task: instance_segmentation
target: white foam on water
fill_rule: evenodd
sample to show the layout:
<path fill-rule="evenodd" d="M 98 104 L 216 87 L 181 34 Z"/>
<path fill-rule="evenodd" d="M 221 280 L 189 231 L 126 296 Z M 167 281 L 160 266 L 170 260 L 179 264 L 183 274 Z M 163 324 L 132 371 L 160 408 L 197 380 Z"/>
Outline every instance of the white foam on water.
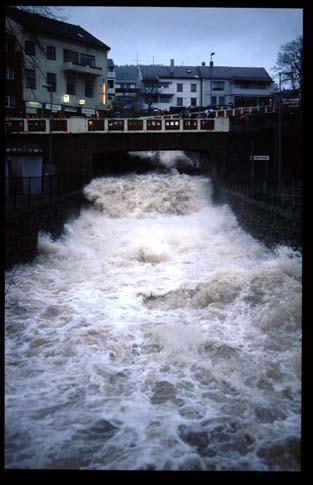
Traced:
<path fill-rule="evenodd" d="M 213 206 L 211 181 L 203 176 L 188 176 L 174 172 L 166 174 L 153 173 L 94 179 L 84 190 L 93 207 L 83 210 L 78 218 L 65 225 L 63 235 L 55 242 L 48 234 L 38 234 L 38 258 L 17 272 L 6 298 L 6 320 L 5 371 L 6 467 L 11 468 L 153 469 L 188 470 L 299 470 L 298 454 L 301 420 L 301 330 L 302 260 L 300 254 L 282 245 L 272 252 L 240 228 L 234 215 L 227 205 Z M 13 269 L 5 275 L 9 283 Z"/>

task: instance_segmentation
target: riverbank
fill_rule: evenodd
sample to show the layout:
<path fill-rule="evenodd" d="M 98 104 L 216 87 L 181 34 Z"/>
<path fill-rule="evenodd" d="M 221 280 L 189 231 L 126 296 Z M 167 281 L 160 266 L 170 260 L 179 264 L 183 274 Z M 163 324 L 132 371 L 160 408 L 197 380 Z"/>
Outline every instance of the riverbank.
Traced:
<path fill-rule="evenodd" d="M 272 247 L 278 244 L 286 245 L 298 250 L 302 251 L 303 236 L 302 227 L 302 217 L 274 206 L 258 201 L 249 198 L 243 195 L 215 185 L 214 195 L 213 198 L 215 202 L 229 204 L 237 218 L 239 225 L 257 239 L 265 243 L 268 247 Z"/>

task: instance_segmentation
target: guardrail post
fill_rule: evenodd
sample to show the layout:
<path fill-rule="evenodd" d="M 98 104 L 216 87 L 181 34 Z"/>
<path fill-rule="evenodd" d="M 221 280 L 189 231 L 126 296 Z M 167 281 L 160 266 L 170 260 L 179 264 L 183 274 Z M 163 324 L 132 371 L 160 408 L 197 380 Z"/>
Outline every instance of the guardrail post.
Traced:
<path fill-rule="evenodd" d="M 16 180 L 14 177 L 13 181 L 13 185 L 12 183 L 13 189 L 13 209 L 16 209 Z"/>
<path fill-rule="evenodd" d="M 31 177 L 28 177 L 28 207 L 32 206 L 31 205 Z"/>
<path fill-rule="evenodd" d="M 52 181 L 53 175 L 50 175 L 49 178 L 49 199 L 51 203 L 53 196 L 53 188 Z"/>

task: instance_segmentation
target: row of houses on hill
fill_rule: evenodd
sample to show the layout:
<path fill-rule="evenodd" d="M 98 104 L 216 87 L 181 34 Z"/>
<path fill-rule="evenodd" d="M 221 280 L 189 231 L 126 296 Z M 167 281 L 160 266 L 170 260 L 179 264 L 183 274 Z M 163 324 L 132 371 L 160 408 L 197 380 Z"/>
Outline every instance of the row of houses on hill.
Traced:
<path fill-rule="evenodd" d="M 167 111 L 173 108 L 204 107 L 208 105 L 225 106 L 266 105 L 272 103 L 273 89 L 273 81 L 263 67 L 232 67 L 214 66 L 212 60 L 208 66 L 204 62 L 196 66 L 176 66 L 172 58 L 168 66 L 160 65 L 116 66 L 113 59 L 108 57 L 110 47 L 79 26 L 31 13 L 9 6 L 6 13 L 6 66 L 5 105 L 6 115 L 11 117 L 28 116 L 49 116 L 52 111 L 54 117 L 80 116 L 105 116 L 115 108 L 139 110 L 155 108 Z"/>

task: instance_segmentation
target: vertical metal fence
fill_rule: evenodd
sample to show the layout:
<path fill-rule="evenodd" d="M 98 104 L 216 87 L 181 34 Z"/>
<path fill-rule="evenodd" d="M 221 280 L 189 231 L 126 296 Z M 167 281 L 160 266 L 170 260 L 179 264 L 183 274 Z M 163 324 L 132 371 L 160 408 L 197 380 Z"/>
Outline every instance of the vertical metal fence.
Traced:
<path fill-rule="evenodd" d="M 227 189 L 245 196 L 254 200 L 263 202 L 283 209 L 301 214 L 302 210 L 302 181 L 295 179 L 292 180 L 287 183 L 283 183 L 279 192 L 277 184 L 267 180 L 262 177 L 240 176 L 232 176 L 226 178 L 222 185 Z"/>
<path fill-rule="evenodd" d="M 83 174 L 49 174 L 38 177 L 17 177 L 5 179 L 5 207 L 7 212 L 12 212 L 28 208 L 35 207 L 48 203 L 52 203 L 58 196 L 77 191 L 81 191 L 88 181 Z"/>

